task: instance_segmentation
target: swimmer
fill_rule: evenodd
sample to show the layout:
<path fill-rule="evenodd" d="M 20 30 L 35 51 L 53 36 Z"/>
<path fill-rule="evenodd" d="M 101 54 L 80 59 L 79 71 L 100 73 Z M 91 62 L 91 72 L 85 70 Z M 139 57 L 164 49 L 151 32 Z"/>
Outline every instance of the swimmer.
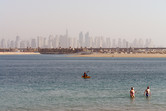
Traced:
<path fill-rule="evenodd" d="M 135 96 L 136 91 L 134 91 L 134 87 L 131 87 L 130 93 L 130 97 L 132 98 L 136 97 Z"/>
<path fill-rule="evenodd" d="M 149 86 L 148 86 L 144 93 L 144 96 L 149 97 L 151 95 L 150 88 Z"/>

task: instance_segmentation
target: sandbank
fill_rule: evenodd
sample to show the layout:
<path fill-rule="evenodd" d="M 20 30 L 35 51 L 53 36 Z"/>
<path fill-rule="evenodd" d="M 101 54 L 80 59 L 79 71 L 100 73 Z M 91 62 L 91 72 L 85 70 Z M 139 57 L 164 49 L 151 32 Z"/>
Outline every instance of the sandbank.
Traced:
<path fill-rule="evenodd" d="M 0 52 L 0 55 L 34 55 L 41 54 L 39 52 Z"/>

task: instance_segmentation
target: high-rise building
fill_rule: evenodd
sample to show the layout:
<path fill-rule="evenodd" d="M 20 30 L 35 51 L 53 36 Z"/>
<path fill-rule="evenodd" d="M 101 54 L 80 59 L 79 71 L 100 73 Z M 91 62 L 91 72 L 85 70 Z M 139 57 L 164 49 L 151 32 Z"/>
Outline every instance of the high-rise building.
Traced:
<path fill-rule="evenodd" d="M 11 48 L 10 43 L 12 41 L 8 40 L 7 43 L 7 48 Z"/>
<path fill-rule="evenodd" d="M 152 47 L 150 48 L 154 47 L 154 43 L 153 42 L 150 38 L 149 41 L 149 46 L 147 47 Z"/>
<path fill-rule="evenodd" d="M 49 42 L 45 36 L 43 39 L 43 48 L 49 48 L 48 42 Z"/>
<path fill-rule="evenodd" d="M 154 45 L 151 39 L 146 39 L 145 46 L 146 47 L 154 47 Z"/>
<path fill-rule="evenodd" d="M 53 35 L 50 35 L 48 41 L 48 48 L 53 48 L 53 39 L 54 39 Z"/>
<path fill-rule="evenodd" d="M 7 48 L 7 44 L 5 39 L 2 39 L 1 42 L 1 48 Z"/>
<path fill-rule="evenodd" d="M 66 29 L 66 35 L 65 35 L 68 39 L 68 29 Z"/>
<path fill-rule="evenodd" d="M 28 41 L 25 41 L 26 47 L 27 48 L 31 47 L 29 39 Z"/>
<path fill-rule="evenodd" d="M 121 39 L 119 37 L 118 42 L 118 46 L 117 47 L 121 48 L 122 46 Z"/>
<path fill-rule="evenodd" d="M 84 45 L 84 43 L 83 39 L 84 41 L 83 34 L 81 31 L 79 34 L 79 47 L 84 47 L 83 43 Z"/>
<path fill-rule="evenodd" d="M 59 40 L 59 47 L 65 48 L 69 48 L 67 46 L 67 39 L 66 35 L 60 35 Z"/>
<path fill-rule="evenodd" d="M 123 39 L 122 46 L 122 48 L 127 48 L 127 43 L 126 39 Z"/>
<path fill-rule="evenodd" d="M 85 35 L 85 47 L 89 48 L 90 46 L 90 40 L 89 33 L 88 31 Z"/>
<path fill-rule="evenodd" d="M 12 40 L 10 43 L 10 47 L 13 48 L 15 48 L 15 42 Z"/>
<path fill-rule="evenodd" d="M 93 47 L 98 48 L 102 47 L 102 37 L 95 37 L 94 42 L 95 46 Z"/>
<path fill-rule="evenodd" d="M 32 39 L 31 42 L 31 47 L 33 48 L 37 48 L 36 39 Z"/>
<path fill-rule="evenodd" d="M 93 39 L 94 38 L 90 37 L 90 47 L 89 45 L 90 48 L 93 47 Z"/>
<path fill-rule="evenodd" d="M 39 36 L 37 38 L 37 47 L 42 48 L 43 48 L 43 37 Z"/>
<path fill-rule="evenodd" d="M 53 48 L 58 48 L 59 46 L 59 40 L 58 35 L 56 35 L 53 40 Z"/>
<path fill-rule="evenodd" d="M 139 44 L 137 39 L 135 38 L 133 42 L 133 43 L 132 47 L 136 48 L 140 45 L 137 44 Z"/>
<path fill-rule="evenodd" d="M 20 37 L 18 36 L 16 36 L 15 44 L 15 48 L 20 48 Z"/>
<path fill-rule="evenodd" d="M 106 38 L 106 46 L 107 48 L 111 48 L 111 42 L 110 38 Z"/>
<path fill-rule="evenodd" d="M 20 41 L 20 48 L 26 48 L 27 46 L 26 47 L 26 42 L 24 41 Z"/>
<path fill-rule="evenodd" d="M 73 48 L 77 48 L 77 42 L 76 38 L 73 38 Z"/>
<path fill-rule="evenodd" d="M 143 48 L 143 45 L 144 43 L 142 39 L 139 39 L 138 43 L 139 45 L 138 46 L 139 48 Z"/>
<path fill-rule="evenodd" d="M 106 44 L 104 37 L 101 37 L 101 46 L 102 48 L 106 48 L 107 47 Z"/>
<path fill-rule="evenodd" d="M 116 48 L 116 39 L 113 39 L 112 43 L 112 47 L 115 48 Z"/>

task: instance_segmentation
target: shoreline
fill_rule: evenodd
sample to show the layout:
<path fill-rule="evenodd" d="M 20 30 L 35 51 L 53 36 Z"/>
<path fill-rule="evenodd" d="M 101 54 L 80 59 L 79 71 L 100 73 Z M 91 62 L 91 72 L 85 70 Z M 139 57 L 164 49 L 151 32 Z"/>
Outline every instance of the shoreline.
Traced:
<path fill-rule="evenodd" d="M 112 57 L 110 58 L 115 57 L 124 57 L 128 58 L 126 57 L 139 58 L 166 58 L 166 54 L 107 54 L 96 53 L 92 54 L 86 54 L 84 55 L 78 54 L 70 56 L 71 57 Z"/>
<path fill-rule="evenodd" d="M 118 58 L 122 57 L 126 58 L 124 57 L 128 58 L 127 57 L 131 58 L 129 57 L 134 58 L 166 58 L 166 54 L 106 54 L 98 53 L 95 53 L 91 54 L 74 54 L 67 57 L 112 57 L 110 58 L 116 57 L 120 57 Z M 41 53 L 37 52 L 0 52 L 0 55 L 38 55 Z"/>
<path fill-rule="evenodd" d="M 37 55 L 41 53 L 38 52 L 0 52 L 0 55 Z"/>

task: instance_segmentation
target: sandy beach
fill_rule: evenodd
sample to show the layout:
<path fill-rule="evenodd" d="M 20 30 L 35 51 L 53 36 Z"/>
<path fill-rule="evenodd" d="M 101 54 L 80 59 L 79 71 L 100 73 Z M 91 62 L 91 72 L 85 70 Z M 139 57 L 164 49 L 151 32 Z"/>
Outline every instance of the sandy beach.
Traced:
<path fill-rule="evenodd" d="M 165 58 L 166 56 L 166 54 L 107 54 L 96 53 L 92 54 L 89 54 L 85 55 L 77 54 L 70 57 L 134 57 L 139 58 L 140 57 L 145 58 L 143 57 L 148 58 L 154 58 L 152 57 L 157 58 Z"/>
<path fill-rule="evenodd" d="M 41 53 L 35 52 L 0 52 L 0 55 L 36 55 Z"/>

